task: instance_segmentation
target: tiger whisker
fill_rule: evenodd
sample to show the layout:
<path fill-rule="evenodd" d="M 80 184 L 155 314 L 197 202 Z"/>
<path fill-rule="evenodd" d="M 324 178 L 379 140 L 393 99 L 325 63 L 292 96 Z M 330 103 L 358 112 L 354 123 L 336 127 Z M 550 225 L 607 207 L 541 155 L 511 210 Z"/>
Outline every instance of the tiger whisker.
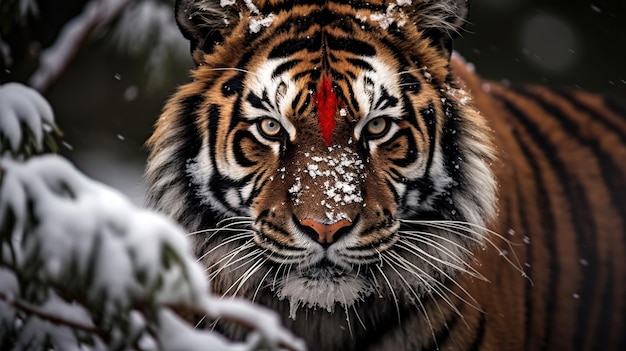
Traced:
<path fill-rule="evenodd" d="M 425 68 L 421 67 L 420 68 L 416 68 L 402 71 L 400 71 L 391 75 L 392 76 L 398 76 L 407 73 L 411 73 L 425 70 Z"/>
<path fill-rule="evenodd" d="M 254 302 L 255 302 L 257 296 L 264 282 L 267 277 L 271 272 L 274 267 L 272 267 L 274 266 L 270 267 L 266 273 L 261 279 L 252 297 L 251 301 Z"/>
<path fill-rule="evenodd" d="M 220 268 L 220 271 L 224 269 L 228 268 L 252 256 L 259 254 L 262 250 L 258 249 L 256 249 L 239 258 L 236 260 L 227 263 L 227 264 Z M 242 263 L 232 269 L 233 270 L 237 270 L 248 264 L 251 261 L 247 261 L 247 262 Z"/>
<path fill-rule="evenodd" d="M 414 290 L 411 286 L 395 267 L 393 266 L 397 264 L 392 258 L 385 256 L 382 258 L 388 263 L 390 267 L 404 283 L 414 297 L 419 307 L 422 311 L 427 322 L 434 340 L 435 340 L 435 332 L 432 324 L 431 319 L 428 313 L 425 309 L 418 294 Z M 438 304 L 435 299 L 434 301 L 438 305 L 437 306 L 441 312 Z"/>
<path fill-rule="evenodd" d="M 412 275 L 422 282 L 426 288 L 426 291 L 434 291 L 437 296 L 438 296 L 460 316 L 462 316 L 460 312 L 444 291 L 440 290 L 440 287 L 446 290 L 462 300 L 460 297 L 441 282 L 433 278 L 420 268 L 416 266 L 397 253 L 389 250 L 388 254 L 394 256 L 397 261 L 398 259 L 398 266 Z M 429 277 L 428 281 L 425 277 Z M 437 285 L 430 284 L 432 283 Z"/>
<path fill-rule="evenodd" d="M 426 261 L 431 265 L 436 266 L 431 262 L 434 261 L 440 263 L 455 270 L 469 275 L 483 281 L 488 281 L 485 277 L 470 266 L 463 260 L 459 257 L 456 259 L 461 262 L 468 267 L 468 268 L 455 264 L 454 263 L 437 257 L 427 252 L 418 246 L 410 242 L 406 241 L 406 239 L 400 239 L 397 244 L 403 244 L 407 246 L 397 245 L 421 258 Z M 437 249 L 436 247 L 433 248 Z"/>
<path fill-rule="evenodd" d="M 449 280 L 453 284 L 457 287 L 473 301 L 470 302 L 463 298 L 446 286 L 437 280 L 433 280 L 439 286 L 443 288 L 453 295 L 469 305 L 480 311 L 482 311 L 478 306 L 478 302 L 473 298 L 469 292 L 464 288 L 451 276 L 436 265 L 423 257 L 418 253 L 420 252 L 415 252 L 408 248 L 399 245 L 397 246 L 401 248 L 421 259 Z M 422 270 L 411 264 L 413 268 L 417 269 L 423 272 Z"/>
<path fill-rule="evenodd" d="M 228 228 L 238 225 L 244 226 L 248 226 L 248 227 L 254 223 L 254 219 L 249 217 L 229 217 L 231 218 L 224 219 L 220 221 L 216 224 L 216 228 L 209 228 L 191 232 L 190 232 L 185 235 L 189 236 L 201 234 L 209 232 L 213 232 L 213 233 L 225 230 Z M 251 230 L 248 228 L 240 228 L 240 230 Z M 238 222 L 227 223 L 235 220 Z M 234 230 L 233 228 L 228 230 Z"/>
<path fill-rule="evenodd" d="M 363 328 L 363 329 L 367 331 L 367 329 L 357 310 L 355 304 L 352 304 L 351 306 L 354 312 L 356 317 L 360 324 Z"/>
<path fill-rule="evenodd" d="M 344 304 L 343 306 L 346 317 L 346 324 L 347 324 L 350 336 L 352 337 L 354 336 L 350 320 L 348 306 Z M 342 286 L 339 290 L 343 298 L 343 301 L 346 301 L 346 296 L 344 292 L 344 288 Z"/>
<path fill-rule="evenodd" d="M 402 230 L 404 231 L 399 231 L 399 234 L 403 235 L 424 237 L 425 236 L 434 237 L 451 245 L 454 246 L 469 256 L 473 256 L 475 254 L 463 245 L 450 239 L 443 237 L 438 234 L 426 231 L 422 231 L 412 230 L 406 231 Z"/>
<path fill-rule="evenodd" d="M 226 254 L 216 262 L 214 263 L 205 270 L 209 271 L 211 270 L 216 266 L 222 264 L 222 262 L 227 261 L 226 265 L 228 265 L 232 260 L 236 256 L 243 251 L 250 248 L 254 247 L 254 243 L 253 245 L 252 240 L 251 238 L 250 240 Z"/>
<path fill-rule="evenodd" d="M 249 269 L 245 274 L 245 279 L 241 280 L 239 283 L 237 288 L 233 294 L 233 296 L 236 296 L 239 291 L 244 285 L 255 273 L 261 269 L 264 263 L 268 261 L 265 257 L 265 259 L 257 261 L 256 263 L 252 265 L 253 269 Z"/>
<path fill-rule="evenodd" d="M 401 318 L 398 299 L 392 286 L 388 278 L 385 274 L 382 269 L 379 265 L 375 265 L 375 266 L 378 270 L 387 284 L 389 288 L 395 303 L 398 321 L 400 324 L 401 322 Z"/>
<path fill-rule="evenodd" d="M 446 290 L 455 297 L 464 302 L 476 310 L 483 311 L 474 304 L 469 302 L 461 297 L 441 282 L 433 278 L 398 254 L 394 252 L 389 252 L 390 255 L 395 255 L 397 259 L 403 263 L 395 262 L 396 265 L 419 279 L 425 286 L 425 292 L 430 297 L 443 319 L 445 319 L 445 315 L 439 303 L 433 294 L 433 292 L 444 302 L 448 305 L 455 314 L 459 316 L 465 325 L 469 328 L 469 324 L 465 319 L 462 313 L 450 299 L 446 293 L 441 288 Z M 427 311 L 425 310 L 425 306 L 421 303 L 421 299 L 417 299 L 424 314 L 427 315 Z M 410 269 L 406 265 L 411 266 L 417 271 L 421 272 L 421 274 Z M 475 301 L 470 294 L 465 291 L 466 294 L 474 301 Z M 428 277 L 430 280 L 425 280 L 424 276 Z M 431 285 L 430 281 L 437 285 Z"/>
<path fill-rule="evenodd" d="M 231 218 L 223 220 L 219 222 L 218 222 L 216 226 L 220 228 L 227 228 L 237 226 L 244 226 L 246 227 L 241 229 L 249 229 L 252 224 L 254 223 L 254 219 L 249 219 L 245 217 L 231 217 Z"/>
<path fill-rule="evenodd" d="M 470 264 L 467 260 L 454 253 L 440 243 L 432 239 L 419 236 L 415 236 L 410 238 L 403 238 L 400 240 L 411 240 L 422 243 L 444 254 L 456 262 L 470 271 L 469 274 L 479 279 L 486 281 L 486 278 L 482 275 L 473 267 Z M 448 266 L 455 268 L 448 260 L 442 260 Z M 440 263 L 441 259 L 435 259 Z"/>
<path fill-rule="evenodd" d="M 245 272 L 227 289 L 223 293 L 224 296 L 228 295 L 231 290 L 237 286 L 237 287 L 231 295 L 235 297 L 243 285 L 268 259 L 257 259 L 261 256 L 261 252 L 255 257 L 247 262 L 249 263 L 255 261 L 251 266 L 247 268 Z"/>
<path fill-rule="evenodd" d="M 205 258 L 216 250 L 220 248 L 233 242 L 235 242 L 243 239 L 250 236 L 249 233 L 240 233 L 240 234 L 232 236 L 232 237 L 222 242 L 201 255 L 198 259 L 198 261 L 199 261 Z M 252 237 L 242 244 L 242 246 L 249 244 L 253 241 Z"/>
<path fill-rule="evenodd" d="M 212 68 L 209 70 L 216 71 L 229 71 L 229 70 L 241 72 L 248 74 L 253 75 L 260 79 L 261 79 L 261 76 L 257 74 L 256 73 L 245 69 L 233 67 L 215 67 L 217 68 Z"/>
<path fill-rule="evenodd" d="M 532 283 L 523 268 L 512 247 L 515 244 L 500 234 L 494 231 L 479 225 L 467 222 L 455 221 L 409 221 L 403 220 L 403 222 L 425 225 L 429 226 L 450 232 L 466 238 L 475 242 L 482 246 L 483 246 L 485 242 L 498 251 L 499 254 L 515 269 L 519 272 Z M 508 246 L 516 262 L 513 262 L 503 250 L 498 247 L 489 237 L 471 228 L 467 228 L 470 227 L 476 228 L 481 231 L 484 231 L 504 241 Z M 459 230 L 472 234 L 482 238 L 480 239 L 458 231 Z"/>
<path fill-rule="evenodd" d="M 281 268 L 285 267 L 286 265 L 282 263 L 280 263 L 278 267 L 275 275 L 271 285 L 272 289 L 275 289 L 276 285 L 276 280 L 277 282 L 279 271 L 280 273 Z"/>

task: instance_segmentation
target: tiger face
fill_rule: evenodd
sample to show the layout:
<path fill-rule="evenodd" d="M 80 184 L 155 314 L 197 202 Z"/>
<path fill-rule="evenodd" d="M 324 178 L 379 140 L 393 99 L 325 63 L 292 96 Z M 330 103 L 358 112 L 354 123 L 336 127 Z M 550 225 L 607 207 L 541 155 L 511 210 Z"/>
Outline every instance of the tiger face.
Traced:
<path fill-rule="evenodd" d="M 393 314 L 401 303 L 415 304 L 426 296 L 446 295 L 447 282 L 460 272 L 475 274 L 471 265 L 472 250 L 483 241 L 482 229 L 495 214 L 496 188 L 490 166 L 494 157 L 487 126 L 462 90 L 455 88 L 448 68 L 451 32 L 458 29 L 466 13 L 465 1 L 425 1 L 311 2 L 190 0 L 177 2 L 177 16 L 181 29 L 191 43 L 194 60 L 193 81 L 181 87 L 167 104 L 148 145 L 151 150 L 147 172 L 152 205 L 175 218 L 191 232 L 198 255 L 207 267 L 215 291 L 227 295 L 240 295 L 268 305 L 288 303 L 289 317 L 296 320 L 298 309 L 318 309 L 333 314 L 336 308 L 360 310 L 374 297 L 394 306 L 386 311 Z"/>

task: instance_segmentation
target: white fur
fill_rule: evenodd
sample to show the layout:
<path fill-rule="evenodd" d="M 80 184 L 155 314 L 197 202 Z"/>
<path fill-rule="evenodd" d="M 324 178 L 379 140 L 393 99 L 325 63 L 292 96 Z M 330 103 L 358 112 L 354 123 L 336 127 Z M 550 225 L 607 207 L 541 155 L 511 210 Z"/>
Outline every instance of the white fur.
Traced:
<path fill-rule="evenodd" d="M 375 290 L 373 285 L 361 277 L 356 277 L 352 275 L 339 275 L 335 276 L 330 272 L 319 272 L 317 277 L 305 277 L 292 275 L 287 278 L 277 292 L 277 296 L 281 299 L 289 299 L 290 311 L 289 317 L 295 320 L 298 308 L 320 308 L 332 313 L 337 305 L 345 308 L 350 307 L 359 301 L 372 294 Z"/>

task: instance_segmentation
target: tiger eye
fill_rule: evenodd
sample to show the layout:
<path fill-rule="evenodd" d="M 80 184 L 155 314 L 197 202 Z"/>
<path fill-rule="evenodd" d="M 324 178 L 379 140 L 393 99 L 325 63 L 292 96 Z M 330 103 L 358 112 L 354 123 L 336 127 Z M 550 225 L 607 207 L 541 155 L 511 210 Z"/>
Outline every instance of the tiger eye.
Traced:
<path fill-rule="evenodd" d="M 373 136 L 377 136 L 380 135 L 386 131 L 388 123 L 386 119 L 381 117 L 379 117 L 374 119 L 369 122 L 368 123 L 366 127 L 369 134 Z"/>
<path fill-rule="evenodd" d="M 277 120 L 270 118 L 266 118 L 262 120 L 259 122 L 260 130 L 266 137 L 273 137 L 278 136 L 281 132 L 282 128 L 280 124 Z"/>

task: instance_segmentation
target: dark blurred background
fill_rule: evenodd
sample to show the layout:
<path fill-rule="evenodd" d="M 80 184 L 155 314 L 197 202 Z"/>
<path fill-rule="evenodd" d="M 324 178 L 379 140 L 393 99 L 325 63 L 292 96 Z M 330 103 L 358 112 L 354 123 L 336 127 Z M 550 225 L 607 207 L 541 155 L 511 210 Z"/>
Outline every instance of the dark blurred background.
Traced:
<path fill-rule="evenodd" d="M 121 49 L 114 30 L 105 30 L 85 44 L 72 63 L 55 84 L 45 93 L 54 108 L 58 124 L 65 133 L 63 154 L 74 161 L 78 167 L 92 177 L 119 188 L 137 203 L 142 203 L 143 192 L 141 175 L 145 159 L 144 144 L 165 101 L 178 85 L 187 81 L 191 62 L 181 37 L 176 37 L 184 45 L 176 47 L 178 52 L 154 63 L 161 51 Z M 488 79 L 497 81 L 532 82 L 556 86 L 575 87 L 614 95 L 620 98 L 626 97 L 626 7 L 623 0 L 571 1 L 507 0 L 473 0 L 470 20 L 454 48 L 476 67 L 476 72 Z M 59 1 L 39 0 L 0 0 L 0 10 L 14 3 L 33 1 L 39 5 L 39 16 L 30 16 L 27 23 L 15 25 L 16 18 L 2 17 L 0 23 L 4 42 L 14 47 L 12 64 L 3 61 L 4 68 L 0 74 L 0 81 L 18 80 L 26 82 L 36 65 L 37 53 L 52 43 L 65 23 L 83 10 L 86 1 L 72 0 Z M 173 0 L 151 0 L 168 10 Z M 143 39 L 154 46 L 158 45 L 159 37 Z M 158 15 L 172 21 L 169 13 L 161 11 Z M 11 24 L 21 30 L 6 30 Z"/>

